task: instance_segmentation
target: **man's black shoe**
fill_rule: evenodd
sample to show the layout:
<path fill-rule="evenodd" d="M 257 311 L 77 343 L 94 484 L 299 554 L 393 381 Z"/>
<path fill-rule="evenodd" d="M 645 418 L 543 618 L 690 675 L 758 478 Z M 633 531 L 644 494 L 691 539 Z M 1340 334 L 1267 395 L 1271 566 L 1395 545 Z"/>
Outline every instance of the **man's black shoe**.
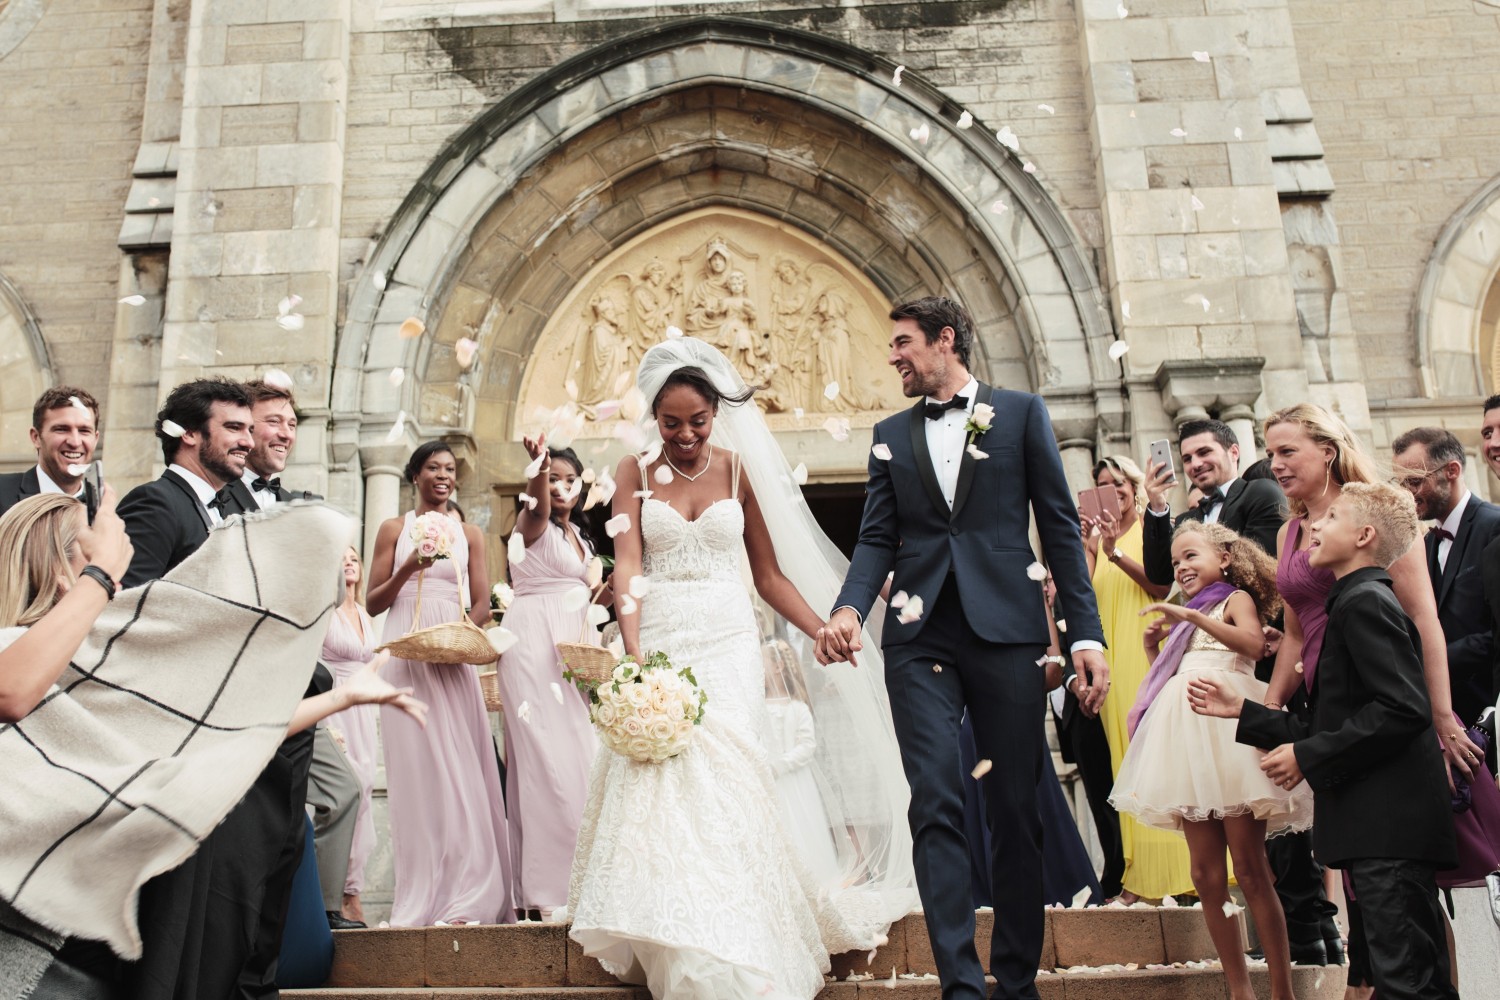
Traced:
<path fill-rule="evenodd" d="M 1326 966 L 1328 962 L 1328 954 L 1323 940 L 1318 939 L 1306 942 L 1290 942 L 1290 960 L 1292 964 L 1308 966 Z"/>
<path fill-rule="evenodd" d="M 364 929 L 368 927 L 365 922 L 347 919 L 340 913 L 336 911 L 325 911 L 329 926 L 331 930 L 341 930 Z"/>

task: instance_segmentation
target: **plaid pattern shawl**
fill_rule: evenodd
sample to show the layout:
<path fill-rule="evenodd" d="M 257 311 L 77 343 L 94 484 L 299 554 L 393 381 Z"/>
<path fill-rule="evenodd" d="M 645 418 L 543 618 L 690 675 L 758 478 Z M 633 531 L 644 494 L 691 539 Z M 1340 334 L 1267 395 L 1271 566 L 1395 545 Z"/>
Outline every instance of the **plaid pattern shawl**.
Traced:
<path fill-rule="evenodd" d="M 124 959 L 138 958 L 142 946 L 135 915 L 138 890 L 146 880 L 183 862 L 240 800 L 280 744 L 318 656 L 329 615 L 342 596 L 341 559 L 356 530 L 352 519 L 323 504 L 295 503 L 227 521 L 215 529 L 201 548 L 164 578 L 121 593 L 104 611 L 53 691 L 22 722 L 0 726 L 0 773 L 5 776 L 0 802 L 0 902 L 51 932 L 105 941 Z M 25 943 L 0 919 L 0 957 Z"/>

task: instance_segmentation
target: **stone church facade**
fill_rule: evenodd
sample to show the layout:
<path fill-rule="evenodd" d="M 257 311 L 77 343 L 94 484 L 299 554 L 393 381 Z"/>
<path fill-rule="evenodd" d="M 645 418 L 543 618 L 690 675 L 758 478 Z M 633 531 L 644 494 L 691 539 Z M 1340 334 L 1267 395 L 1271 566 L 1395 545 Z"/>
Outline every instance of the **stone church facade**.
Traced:
<path fill-rule="evenodd" d="M 902 403 L 883 367 L 886 302 L 938 290 L 961 297 L 979 319 L 979 373 L 1046 396 L 1074 479 L 1104 452 L 1136 455 L 1183 420 L 1210 412 L 1231 422 L 1252 454 L 1257 416 L 1302 398 L 1333 406 L 1377 448 L 1414 423 L 1443 422 L 1475 445 L 1479 401 L 1495 387 L 1500 237 L 1500 103 L 1495 100 L 1500 11 L 1490 0 L 1025 0 L 851 4 L 761 0 L 700 4 L 582 0 L 6 0 L 0 13 L 0 407 L 0 461 L 25 464 L 28 403 L 51 380 L 87 385 L 105 404 L 103 457 L 121 487 L 157 473 L 151 415 L 168 386 L 201 373 L 290 373 L 305 411 L 294 479 L 377 522 L 401 505 L 398 469 L 416 441 L 442 435 L 460 451 L 463 500 L 498 540 L 520 479 L 522 433 L 579 413 L 581 447 L 607 464 L 632 443 L 611 416 L 620 371 L 670 325 L 716 340 L 769 389 L 762 399 L 785 446 L 844 515 L 862 477 L 865 427 Z"/>

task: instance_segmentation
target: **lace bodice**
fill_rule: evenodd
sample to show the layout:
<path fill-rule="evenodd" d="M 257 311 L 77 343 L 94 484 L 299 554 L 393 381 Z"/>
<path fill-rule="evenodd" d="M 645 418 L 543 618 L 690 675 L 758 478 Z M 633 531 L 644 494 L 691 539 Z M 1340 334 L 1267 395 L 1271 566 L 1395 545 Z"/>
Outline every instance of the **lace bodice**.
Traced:
<path fill-rule="evenodd" d="M 691 522 L 664 501 L 648 498 L 642 503 L 641 516 L 644 573 L 654 583 L 672 580 L 715 580 L 740 582 L 740 556 L 744 527 L 743 509 L 737 499 L 725 498 L 714 502 Z"/>

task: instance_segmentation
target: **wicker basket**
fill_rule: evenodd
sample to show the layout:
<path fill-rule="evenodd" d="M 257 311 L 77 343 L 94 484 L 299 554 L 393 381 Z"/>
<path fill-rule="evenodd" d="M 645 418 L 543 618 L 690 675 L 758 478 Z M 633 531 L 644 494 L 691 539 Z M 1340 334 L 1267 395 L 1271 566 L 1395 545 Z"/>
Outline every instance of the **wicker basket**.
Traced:
<path fill-rule="evenodd" d="M 587 642 L 590 626 L 586 616 L 578 642 L 560 642 L 555 644 L 562 665 L 573 673 L 574 677 L 592 683 L 602 683 L 610 678 L 617 661 L 610 651 L 595 643 Z M 603 585 L 602 581 L 593 591 L 591 599 L 598 594 Z"/>
<path fill-rule="evenodd" d="M 492 713 L 502 713 L 503 705 L 499 691 L 498 682 L 498 675 L 496 671 L 489 671 L 478 674 L 478 678 L 486 711 Z"/>
<path fill-rule="evenodd" d="M 377 651 L 388 650 L 391 655 L 414 661 L 443 664 L 466 664 L 483 665 L 495 662 L 500 656 L 483 631 L 473 624 L 461 604 L 459 621 L 443 623 L 411 631 L 378 647 Z M 418 574 L 418 584 L 413 615 L 413 624 L 420 620 L 421 596 L 425 568 Z M 464 593 L 464 580 L 462 568 L 457 566 L 459 595 Z"/>

